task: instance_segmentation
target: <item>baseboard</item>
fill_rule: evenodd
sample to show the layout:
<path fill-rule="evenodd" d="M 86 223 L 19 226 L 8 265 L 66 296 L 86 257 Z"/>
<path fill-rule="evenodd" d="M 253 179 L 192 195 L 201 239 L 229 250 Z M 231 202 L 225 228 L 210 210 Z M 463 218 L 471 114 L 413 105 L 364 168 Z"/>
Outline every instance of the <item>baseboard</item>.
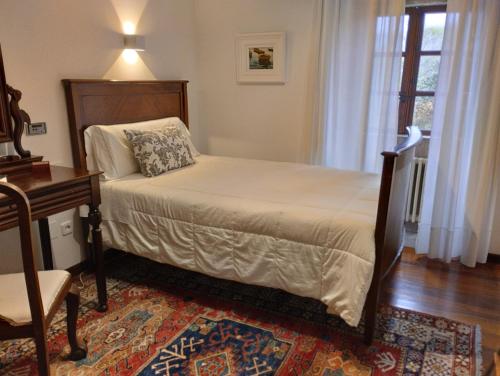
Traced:
<path fill-rule="evenodd" d="M 487 258 L 487 262 L 494 263 L 500 263 L 500 254 L 497 254 L 489 253 Z"/>

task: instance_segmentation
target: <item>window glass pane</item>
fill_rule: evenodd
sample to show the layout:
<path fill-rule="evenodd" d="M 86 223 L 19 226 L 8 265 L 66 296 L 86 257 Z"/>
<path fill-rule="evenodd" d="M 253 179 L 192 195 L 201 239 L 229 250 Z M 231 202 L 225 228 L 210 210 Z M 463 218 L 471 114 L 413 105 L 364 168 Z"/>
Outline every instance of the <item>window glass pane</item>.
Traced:
<path fill-rule="evenodd" d="M 421 56 L 420 59 L 418 75 L 417 86 L 417 90 L 422 91 L 435 91 L 437 85 L 440 59 L 440 56 Z"/>
<path fill-rule="evenodd" d="M 403 52 L 406 51 L 406 43 L 408 34 L 409 20 L 409 15 L 405 15 L 404 18 L 403 23 L 404 21 L 403 28 L 403 43 L 402 50 Z"/>
<path fill-rule="evenodd" d="M 413 116 L 413 125 L 417 126 L 422 130 L 430 130 L 432 123 L 433 105 L 433 101 L 434 97 L 430 96 L 417 96 L 415 100 L 415 104 Z"/>
<path fill-rule="evenodd" d="M 423 36 L 422 43 L 422 51 L 441 50 L 442 46 L 445 24 L 446 17 L 446 13 L 427 13 L 425 15 Z"/>

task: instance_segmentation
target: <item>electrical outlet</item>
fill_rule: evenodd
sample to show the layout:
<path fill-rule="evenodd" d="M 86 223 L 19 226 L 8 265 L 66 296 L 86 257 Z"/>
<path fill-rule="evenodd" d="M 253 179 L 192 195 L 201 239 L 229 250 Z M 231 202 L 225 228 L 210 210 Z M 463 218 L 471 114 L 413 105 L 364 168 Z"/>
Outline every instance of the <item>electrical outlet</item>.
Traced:
<path fill-rule="evenodd" d="M 73 233 L 73 225 L 72 221 L 64 221 L 66 222 L 61 222 L 60 226 L 61 228 L 61 233 L 64 237 Z"/>

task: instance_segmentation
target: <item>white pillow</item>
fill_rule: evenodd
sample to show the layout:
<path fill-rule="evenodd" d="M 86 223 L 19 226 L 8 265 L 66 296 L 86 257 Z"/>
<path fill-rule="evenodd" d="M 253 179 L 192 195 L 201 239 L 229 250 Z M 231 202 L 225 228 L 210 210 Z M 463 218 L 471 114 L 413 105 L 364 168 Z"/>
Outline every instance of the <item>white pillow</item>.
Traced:
<path fill-rule="evenodd" d="M 112 125 L 96 125 L 88 128 L 84 131 L 90 139 L 90 149 L 87 153 L 91 152 L 94 160 L 93 161 L 95 168 L 104 172 L 104 178 L 107 180 L 117 179 L 139 171 L 139 168 L 129 141 L 127 140 L 124 130 L 156 130 L 171 127 L 176 127 L 185 138 L 193 157 L 196 157 L 200 155 L 192 143 L 188 129 L 182 121 L 176 117 L 160 119 L 142 122 Z M 92 162 L 92 158 L 87 159 Z"/>
<path fill-rule="evenodd" d="M 84 133 L 84 144 L 86 155 L 86 165 L 88 170 L 91 171 L 95 171 L 98 169 L 95 160 L 92 138 L 94 137 L 94 132 L 95 128 L 93 127 L 87 127 Z"/>

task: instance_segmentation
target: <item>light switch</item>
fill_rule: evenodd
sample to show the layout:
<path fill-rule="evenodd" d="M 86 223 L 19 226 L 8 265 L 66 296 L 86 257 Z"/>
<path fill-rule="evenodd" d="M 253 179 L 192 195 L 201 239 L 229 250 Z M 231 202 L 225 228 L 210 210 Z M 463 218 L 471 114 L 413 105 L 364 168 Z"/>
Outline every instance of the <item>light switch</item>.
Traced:
<path fill-rule="evenodd" d="M 32 123 L 28 125 L 27 132 L 28 135 L 37 135 L 46 134 L 47 132 L 47 126 L 45 122 L 40 122 L 36 123 Z"/>

